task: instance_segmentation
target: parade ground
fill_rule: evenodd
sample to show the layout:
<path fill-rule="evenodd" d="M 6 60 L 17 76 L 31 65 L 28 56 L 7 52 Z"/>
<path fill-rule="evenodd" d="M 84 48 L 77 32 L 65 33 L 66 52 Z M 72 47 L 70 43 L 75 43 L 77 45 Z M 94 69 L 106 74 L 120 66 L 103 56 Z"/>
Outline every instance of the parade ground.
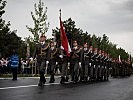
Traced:
<path fill-rule="evenodd" d="M 47 81 L 45 85 L 41 87 L 37 86 L 39 78 L 18 78 L 18 80 L 17 81 L 13 81 L 9 78 L 6 79 L 2 78 L 0 80 L 0 100 L 133 100 L 133 76 L 124 78 L 110 78 L 110 80 L 105 82 L 97 82 L 79 83 L 76 84 L 72 83 L 60 84 L 60 79 L 59 75 L 56 79 L 55 83 L 51 84 L 49 82 L 49 77 L 47 77 Z"/>

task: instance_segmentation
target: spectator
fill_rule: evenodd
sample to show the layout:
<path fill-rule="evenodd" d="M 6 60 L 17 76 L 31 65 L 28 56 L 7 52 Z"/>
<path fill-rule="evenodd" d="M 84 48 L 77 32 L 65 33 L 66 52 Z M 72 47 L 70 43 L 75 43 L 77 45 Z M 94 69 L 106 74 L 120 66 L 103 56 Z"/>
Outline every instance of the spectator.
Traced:
<path fill-rule="evenodd" d="M 0 76 L 2 73 L 2 60 L 0 60 Z"/>
<path fill-rule="evenodd" d="M 10 65 L 12 70 L 13 78 L 12 80 L 17 80 L 17 69 L 19 65 L 19 58 L 16 51 L 14 50 L 13 49 L 12 54 L 10 58 Z"/>

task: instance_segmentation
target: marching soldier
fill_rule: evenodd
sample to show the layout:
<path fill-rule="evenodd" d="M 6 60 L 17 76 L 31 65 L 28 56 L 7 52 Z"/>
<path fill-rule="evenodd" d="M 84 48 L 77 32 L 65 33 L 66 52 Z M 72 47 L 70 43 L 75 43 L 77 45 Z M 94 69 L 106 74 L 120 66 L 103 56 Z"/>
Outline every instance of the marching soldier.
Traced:
<path fill-rule="evenodd" d="M 109 74 L 109 70 L 111 66 L 111 60 L 109 54 L 106 54 L 106 80 L 108 80 Z"/>
<path fill-rule="evenodd" d="M 58 50 L 55 46 L 54 42 L 51 42 L 50 44 L 50 48 L 48 54 L 49 59 L 48 57 L 49 63 L 49 67 L 48 65 L 49 68 L 49 72 L 51 76 L 50 79 L 49 83 L 54 83 L 55 79 L 54 76 L 55 72 L 55 68 L 57 64 L 56 60 L 58 59 L 56 59 L 58 56 Z"/>
<path fill-rule="evenodd" d="M 90 57 L 89 55 L 90 59 L 90 64 L 89 62 L 90 70 L 90 80 L 89 78 L 90 81 L 94 79 L 94 65 L 93 67 L 94 63 L 94 58 L 93 60 L 94 56 L 93 47 L 91 45 L 89 49 L 90 51 Z"/>
<path fill-rule="evenodd" d="M 104 60 L 104 79 L 105 81 L 108 80 L 108 75 L 109 77 L 108 72 L 109 69 L 108 64 L 108 60 L 107 53 L 105 53 Z"/>
<path fill-rule="evenodd" d="M 81 54 L 82 52 L 82 65 L 81 70 L 82 68 L 81 72 L 80 81 L 84 81 L 82 80 L 87 81 L 88 81 L 88 77 L 90 73 L 90 64 L 91 56 L 91 52 L 89 48 L 88 47 L 87 43 L 84 44 L 84 49 L 83 47 Z"/>
<path fill-rule="evenodd" d="M 45 85 L 46 80 L 44 75 L 45 73 L 46 67 L 48 63 L 47 58 L 48 60 L 49 43 L 48 45 L 45 41 L 46 39 L 45 35 L 42 34 L 40 37 L 40 43 L 36 45 L 35 52 L 34 50 L 33 58 L 35 58 L 36 56 L 37 60 L 37 64 L 39 68 L 40 79 L 39 82 L 38 86 L 43 86 L 44 83 Z"/>
<path fill-rule="evenodd" d="M 98 58 L 97 56 L 98 62 L 98 69 L 97 76 L 97 80 L 102 80 L 102 66 L 101 57 L 102 57 L 101 53 L 102 53 L 100 49 L 98 52 Z"/>
<path fill-rule="evenodd" d="M 78 81 L 79 75 L 79 69 L 81 66 L 81 59 L 82 61 L 81 52 L 81 48 L 78 47 L 77 41 L 73 41 L 73 46 L 70 58 L 71 72 L 72 81 L 76 83 Z"/>
<path fill-rule="evenodd" d="M 117 59 L 114 59 L 114 77 L 117 77 L 118 75 L 118 63 Z"/>
<path fill-rule="evenodd" d="M 96 79 L 97 81 L 98 75 L 98 59 L 99 57 L 98 50 L 99 49 L 95 48 L 94 53 L 94 58 L 93 56 L 94 64 L 94 79 Z"/>
<path fill-rule="evenodd" d="M 115 60 L 113 58 L 112 62 L 111 71 L 111 77 L 114 77 L 115 75 Z"/>
<path fill-rule="evenodd" d="M 101 62 L 101 80 L 103 80 L 104 76 L 104 66 L 105 64 L 104 63 L 105 55 L 103 50 L 101 54 L 101 60 L 100 58 Z"/>
<path fill-rule="evenodd" d="M 68 82 L 69 78 L 68 73 L 68 63 L 69 65 L 68 61 L 69 63 L 69 58 L 66 53 L 66 51 L 62 48 L 60 48 L 59 53 L 59 57 L 61 62 L 60 63 L 62 66 L 61 70 L 63 70 L 61 72 L 62 74 L 60 83 L 63 84 L 64 82 Z"/>

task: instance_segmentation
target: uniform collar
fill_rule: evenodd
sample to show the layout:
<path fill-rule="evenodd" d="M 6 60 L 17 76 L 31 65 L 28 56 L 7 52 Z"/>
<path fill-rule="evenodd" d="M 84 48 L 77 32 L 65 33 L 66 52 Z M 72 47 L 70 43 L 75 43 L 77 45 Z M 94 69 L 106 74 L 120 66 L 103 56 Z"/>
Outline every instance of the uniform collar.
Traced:
<path fill-rule="evenodd" d="M 73 47 L 73 49 L 77 50 L 76 49 L 79 47 L 75 46 L 77 47 Z"/>
<path fill-rule="evenodd" d="M 51 47 L 51 50 L 54 50 L 54 47 Z"/>
<path fill-rule="evenodd" d="M 87 51 L 87 48 L 84 48 L 84 51 Z"/>
<path fill-rule="evenodd" d="M 43 45 L 45 44 L 45 41 L 40 43 Z"/>

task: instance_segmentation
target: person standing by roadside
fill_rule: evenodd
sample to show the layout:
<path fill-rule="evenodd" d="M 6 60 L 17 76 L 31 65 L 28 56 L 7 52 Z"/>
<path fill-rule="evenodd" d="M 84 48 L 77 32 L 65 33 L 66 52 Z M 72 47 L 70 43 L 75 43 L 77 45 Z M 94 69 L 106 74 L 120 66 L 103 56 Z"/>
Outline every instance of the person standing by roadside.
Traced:
<path fill-rule="evenodd" d="M 17 80 L 17 71 L 19 64 L 19 58 L 17 53 L 16 50 L 14 50 L 13 48 L 12 53 L 10 57 L 10 61 L 9 61 L 12 72 L 13 78 L 12 80 Z"/>

